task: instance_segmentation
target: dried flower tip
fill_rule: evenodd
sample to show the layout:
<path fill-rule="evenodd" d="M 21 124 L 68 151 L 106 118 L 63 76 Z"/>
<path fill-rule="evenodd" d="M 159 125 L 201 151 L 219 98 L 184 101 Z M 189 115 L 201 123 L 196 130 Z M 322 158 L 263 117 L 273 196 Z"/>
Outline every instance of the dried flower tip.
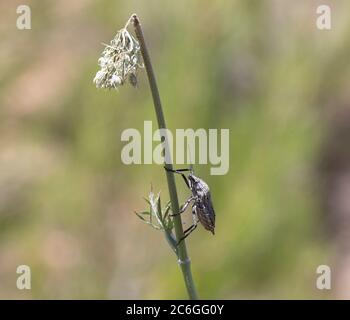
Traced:
<path fill-rule="evenodd" d="M 93 80 L 97 88 L 116 88 L 122 85 L 129 79 L 129 82 L 135 87 L 137 84 L 137 73 L 139 68 L 143 68 L 140 47 L 138 40 L 129 33 L 127 29 L 130 19 L 125 27 L 117 32 L 116 36 L 111 41 L 109 45 L 105 44 L 105 48 L 101 56 L 98 60 L 98 64 L 101 69 L 96 74 Z"/>
<path fill-rule="evenodd" d="M 137 86 L 138 83 L 136 74 L 132 73 L 129 75 L 129 80 L 130 84 L 134 87 L 138 87 Z"/>

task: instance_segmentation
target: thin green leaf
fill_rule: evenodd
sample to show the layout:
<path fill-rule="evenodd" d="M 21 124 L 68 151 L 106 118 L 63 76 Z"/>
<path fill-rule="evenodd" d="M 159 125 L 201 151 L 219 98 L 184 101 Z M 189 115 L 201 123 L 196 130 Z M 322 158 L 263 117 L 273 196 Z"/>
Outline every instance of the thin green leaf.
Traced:
<path fill-rule="evenodd" d="M 159 195 L 158 197 L 158 202 L 157 200 L 158 207 L 157 209 L 160 220 L 162 220 L 162 214 L 161 201 Z"/>
<path fill-rule="evenodd" d="M 143 197 L 144 200 L 150 205 L 151 205 L 150 201 L 148 201 L 150 200 L 145 197 Z"/>
<path fill-rule="evenodd" d="M 135 213 L 143 215 L 150 215 L 150 212 L 148 211 L 143 211 L 141 212 L 135 212 Z"/>
<path fill-rule="evenodd" d="M 165 207 L 163 215 L 163 216 L 165 220 L 168 216 L 168 215 L 170 208 L 170 200 L 167 204 L 167 206 Z"/>

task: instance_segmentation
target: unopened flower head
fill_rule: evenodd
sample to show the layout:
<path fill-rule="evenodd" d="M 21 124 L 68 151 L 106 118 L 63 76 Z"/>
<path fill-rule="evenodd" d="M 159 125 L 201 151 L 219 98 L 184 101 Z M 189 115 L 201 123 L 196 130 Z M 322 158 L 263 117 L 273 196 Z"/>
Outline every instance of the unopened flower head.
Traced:
<path fill-rule="evenodd" d="M 127 28 L 129 21 L 126 26 L 118 32 L 109 45 L 105 44 L 105 48 L 100 58 L 98 59 L 98 63 L 101 69 L 97 72 L 93 81 L 96 85 L 97 88 L 116 88 L 123 85 L 128 78 L 133 87 L 137 85 L 137 73 L 139 68 L 143 68 L 143 66 L 140 49 L 140 45 L 136 38 L 129 33 Z"/>

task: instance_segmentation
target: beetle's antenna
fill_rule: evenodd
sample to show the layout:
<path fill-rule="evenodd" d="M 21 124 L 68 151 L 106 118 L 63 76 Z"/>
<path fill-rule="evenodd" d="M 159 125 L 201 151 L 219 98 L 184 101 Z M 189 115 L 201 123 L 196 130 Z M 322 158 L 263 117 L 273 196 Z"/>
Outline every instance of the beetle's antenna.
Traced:
<path fill-rule="evenodd" d="M 191 153 L 190 150 L 189 145 L 187 142 L 187 146 L 189 157 L 190 162 L 189 160 L 190 167 L 189 168 L 191 173 L 193 174 L 194 170 L 193 169 L 193 165 Z"/>

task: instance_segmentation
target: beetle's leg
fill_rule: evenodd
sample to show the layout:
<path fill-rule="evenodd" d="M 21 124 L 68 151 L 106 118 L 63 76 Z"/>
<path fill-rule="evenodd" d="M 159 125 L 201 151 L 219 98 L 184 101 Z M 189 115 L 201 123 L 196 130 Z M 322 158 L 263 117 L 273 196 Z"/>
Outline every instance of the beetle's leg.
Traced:
<path fill-rule="evenodd" d="M 185 182 L 188 188 L 191 189 L 191 184 L 187 177 L 183 174 L 181 174 L 181 175 Z"/>
<path fill-rule="evenodd" d="M 182 176 L 188 188 L 191 189 L 191 185 L 189 180 L 188 179 L 182 172 L 191 171 L 191 169 L 180 169 L 176 170 L 170 169 L 164 166 L 165 170 L 168 171 L 179 174 Z"/>
<path fill-rule="evenodd" d="M 193 225 L 189 227 L 189 228 L 184 231 L 184 236 L 178 241 L 177 246 L 186 238 L 195 230 L 198 224 L 198 220 L 196 220 L 197 215 L 196 214 L 196 205 L 193 205 L 192 210 L 193 221 Z"/>
<path fill-rule="evenodd" d="M 184 231 L 184 234 L 188 233 L 194 226 L 194 228 L 196 227 L 198 223 L 196 209 L 197 208 L 195 204 L 194 204 L 192 208 L 192 213 L 193 225 L 188 228 Z M 192 229 L 191 233 L 193 231 Z"/>
<path fill-rule="evenodd" d="M 181 208 L 179 212 L 179 213 L 172 214 L 169 216 L 173 216 L 171 217 L 176 216 L 182 214 L 187 208 L 191 201 L 192 201 L 196 198 L 193 196 L 191 196 L 184 204 Z"/>
<path fill-rule="evenodd" d="M 174 170 L 176 169 L 170 169 L 165 166 L 164 167 L 167 171 L 176 172 L 174 173 L 184 172 L 191 171 L 191 170 L 190 168 L 178 169 Z"/>
<path fill-rule="evenodd" d="M 180 239 L 177 244 L 177 246 L 192 233 L 196 228 L 198 224 L 195 224 L 193 225 L 185 231 L 187 231 L 187 233 L 181 238 Z"/>

